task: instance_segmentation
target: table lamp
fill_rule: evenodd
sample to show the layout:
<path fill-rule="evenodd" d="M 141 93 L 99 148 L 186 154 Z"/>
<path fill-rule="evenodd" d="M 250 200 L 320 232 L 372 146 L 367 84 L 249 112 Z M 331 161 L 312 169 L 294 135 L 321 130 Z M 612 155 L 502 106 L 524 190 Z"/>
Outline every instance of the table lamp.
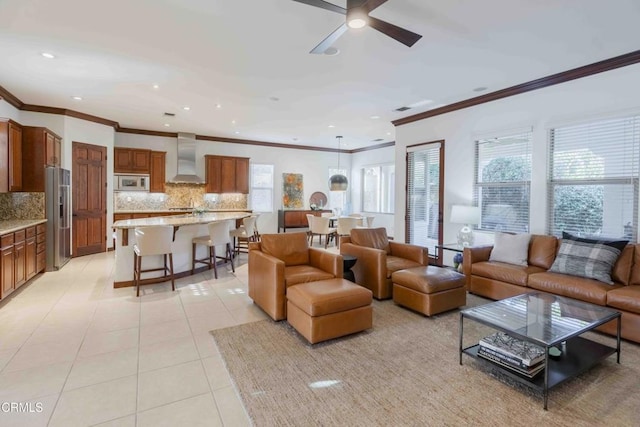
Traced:
<path fill-rule="evenodd" d="M 457 242 L 459 246 L 464 247 L 472 246 L 474 242 L 474 235 L 471 225 L 477 225 L 480 221 L 481 211 L 479 207 L 459 205 L 453 205 L 450 218 L 450 223 L 465 224 L 458 232 L 457 237 Z"/>

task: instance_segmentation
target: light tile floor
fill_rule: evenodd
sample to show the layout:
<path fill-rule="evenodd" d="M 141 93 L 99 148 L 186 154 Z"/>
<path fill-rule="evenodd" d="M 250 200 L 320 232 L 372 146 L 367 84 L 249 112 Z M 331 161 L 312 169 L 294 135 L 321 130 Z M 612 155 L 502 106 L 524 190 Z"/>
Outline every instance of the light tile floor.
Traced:
<path fill-rule="evenodd" d="M 234 275 L 228 267 L 219 268 L 219 279 L 214 279 L 212 271 L 177 280 L 175 293 L 168 284 L 151 285 L 141 288 L 141 298 L 136 298 L 134 288 L 113 289 L 114 253 L 110 252 L 73 259 L 61 271 L 44 274 L 0 303 L 0 426 L 191 426 L 239 426 L 251 424 L 209 331 L 215 329 L 268 318 L 247 296 L 246 254 L 242 254 Z M 33 412 L 7 412 L 8 407 L 4 402 L 30 403 Z"/>

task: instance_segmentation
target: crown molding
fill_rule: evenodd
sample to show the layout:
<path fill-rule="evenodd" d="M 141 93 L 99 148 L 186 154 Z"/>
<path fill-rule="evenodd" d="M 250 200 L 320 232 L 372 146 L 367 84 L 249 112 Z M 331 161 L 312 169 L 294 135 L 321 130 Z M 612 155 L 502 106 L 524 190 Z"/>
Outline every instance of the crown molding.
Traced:
<path fill-rule="evenodd" d="M 391 141 L 391 142 L 382 143 L 377 145 L 355 149 L 349 150 L 349 153 L 357 153 L 372 150 L 395 146 L 395 141 Z"/>
<path fill-rule="evenodd" d="M 15 96 L 7 90 L 4 87 L 0 86 L 0 99 L 3 99 L 7 102 L 14 107 L 18 109 L 22 109 L 23 103 Z"/>
<path fill-rule="evenodd" d="M 120 133 L 124 133 L 144 135 L 152 136 L 165 137 L 170 137 L 177 138 L 178 134 L 175 132 L 168 132 L 148 130 L 139 129 L 131 128 L 124 128 L 118 127 L 116 132 Z"/>
<path fill-rule="evenodd" d="M 421 113 L 416 114 L 392 121 L 393 126 L 398 126 L 459 110 L 539 89 L 585 77 L 627 66 L 635 64 L 640 62 L 640 50 L 629 53 L 594 63 L 534 80 L 507 88 L 451 104 Z"/>

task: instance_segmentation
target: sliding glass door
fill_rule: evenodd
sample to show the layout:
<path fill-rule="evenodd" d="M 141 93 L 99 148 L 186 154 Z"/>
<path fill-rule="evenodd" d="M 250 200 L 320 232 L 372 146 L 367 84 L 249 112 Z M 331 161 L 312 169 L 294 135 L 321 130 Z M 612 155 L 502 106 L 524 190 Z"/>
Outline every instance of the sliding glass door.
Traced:
<path fill-rule="evenodd" d="M 444 170 L 443 166 L 444 152 L 444 141 L 436 141 L 407 147 L 407 192 L 406 221 L 405 226 L 407 242 L 418 245 L 427 247 L 431 256 L 437 255 L 435 246 L 442 243 L 442 199 Z"/>

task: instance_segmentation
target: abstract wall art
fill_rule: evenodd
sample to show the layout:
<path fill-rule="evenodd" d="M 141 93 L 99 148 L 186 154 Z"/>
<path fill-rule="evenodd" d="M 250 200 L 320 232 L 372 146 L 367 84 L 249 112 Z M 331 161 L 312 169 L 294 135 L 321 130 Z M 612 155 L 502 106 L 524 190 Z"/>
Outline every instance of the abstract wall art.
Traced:
<path fill-rule="evenodd" d="M 303 190 L 303 174 L 287 173 L 283 173 L 283 191 L 282 202 L 284 209 L 303 209 L 304 205 Z"/>

